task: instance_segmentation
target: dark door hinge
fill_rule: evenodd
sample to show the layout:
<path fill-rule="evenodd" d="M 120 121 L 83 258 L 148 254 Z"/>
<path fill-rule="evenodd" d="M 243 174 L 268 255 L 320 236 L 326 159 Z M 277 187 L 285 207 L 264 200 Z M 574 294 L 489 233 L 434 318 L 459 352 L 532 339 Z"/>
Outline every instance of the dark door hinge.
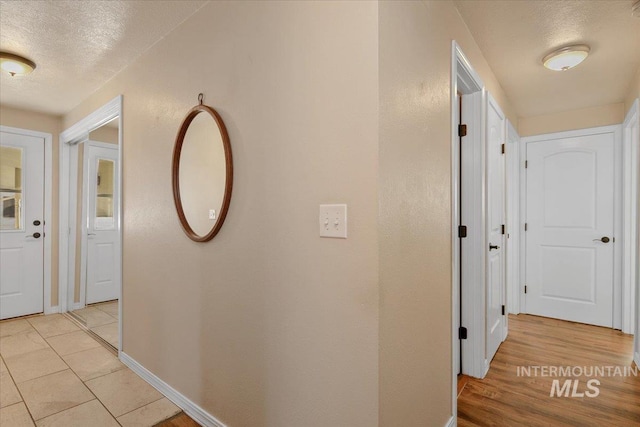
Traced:
<path fill-rule="evenodd" d="M 505 233 L 505 226 L 503 223 L 501 226 L 501 234 L 504 235 Z"/>
<path fill-rule="evenodd" d="M 525 285 L 524 288 L 524 293 L 527 294 L 527 285 Z"/>
<path fill-rule="evenodd" d="M 467 339 L 467 328 L 465 327 L 460 327 L 459 330 L 459 338 L 460 340 Z"/>
<path fill-rule="evenodd" d="M 503 317 L 505 314 L 505 305 L 502 305 L 502 310 L 501 310 Z"/>
<path fill-rule="evenodd" d="M 465 124 L 459 124 L 458 127 L 458 135 L 459 137 L 463 137 L 467 135 L 467 125 Z"/>
<path fill-rule="evenodd" d="M 501 147 L 501 154 L 505 154 L 505 144 L 502 144 Z"/>
<path fill-rule="evenodd" d="M 528 160 L 525 160 L 525 168 L 528 168 Z"/>
<path fill-rule="evenodd" d="M 528 223 L 525 223 L 524 228 L 525 231 L 529 230 L 528 229 Z"/>
<path fill-rule="evenodd" d="M 458 228 L 458 237 L 461 238 L 466 238 L 467 236 L 467 226 L 463 225 L 460 225 Z"/>

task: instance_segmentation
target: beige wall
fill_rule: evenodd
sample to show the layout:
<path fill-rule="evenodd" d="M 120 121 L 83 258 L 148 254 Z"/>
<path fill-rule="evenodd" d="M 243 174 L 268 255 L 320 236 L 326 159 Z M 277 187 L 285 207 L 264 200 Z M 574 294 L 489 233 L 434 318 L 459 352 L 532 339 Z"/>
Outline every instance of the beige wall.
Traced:
<path fill-rule="evenodd" d="M 521 137 L 556 132 L 581 129 L 600 126 L 619 124 L 623 122 L 625 113 L 625 103 L 616 103 L 607 105 L 587 108 L 525 118 L 519 118 L 518 123 L 518 132 Z"/>
<path fill-rule="evenodd" d="M 123 133 L 124 237 L 123 350 L 183 394 L 231 426 L 375 426 L 378 422 L 378 242 L 377 234 L 378 92 L 377 4 L 372 2 L 211 2 L 143 55 L 140 59 L 64 118 L 65 128 L 119 94 L 124 94 Z M 184 235 L 177 219 L 171 192 L 171 159 L 174 139 L 186 111 L 196 104 L 199 92 L 205 93 L 205 102 L 218 110 L 227 125 L 233 150 L 235 175 L 230 211 L 221 232 L 209 244 L 194 243 Z M 318 204 L 347 202 L 349 211 L 349 238 L 345 240 L 318 238 Z"/>
<path fill-rule="evenodd" d="M 635 77 L 631 83 L 629 88 L 627 97 L 625 101 L 625 115 L 629 111 L 635 99 L 640 98 L 640 66 L 636 73 Z"/>
<path fill-rule="evenodd" d="M 452 415 L 451 294 L 451 127 L 450 77 L 451 69 L 451 41 L 455 39 L 510 119 L 515 123 L 515 114 L 474 40 L 451 2 L 429 1 L 425 2 L 380 2 L 379 7 L 379 69 L 380 91 L 379 179 L 380 363 L 380 426 L 444 426 Z"/>
<path fill-rule="evenodd" d="M 59 152 L 58 137 L 61 130 L 61 118 L 56 116 L 17 109 L 5 106 L 0 106 L 0 123 L 1 125 L 48 133 L 52 134 L 52 164 L 53 168 L 52 196 L 52 223 L 47 228 L 48 233 L 47 235 L 51 240 L 52 257 L 51 262 L 51 275 L 52 279 L 51 288 L 51 305 L 57 307 L 58 303 L 58 202 L 58 178 Z M 51 177 L 45 177 L 45 179 L 52 179 Z"/>

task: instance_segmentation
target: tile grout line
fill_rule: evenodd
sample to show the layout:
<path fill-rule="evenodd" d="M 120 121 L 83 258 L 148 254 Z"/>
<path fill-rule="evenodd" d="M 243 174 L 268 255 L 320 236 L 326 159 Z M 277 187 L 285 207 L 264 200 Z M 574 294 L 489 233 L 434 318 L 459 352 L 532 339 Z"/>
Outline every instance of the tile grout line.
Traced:
<path fill-rule="evenodd" d="M 94 399 L 98 401 L 119 425 L 121 425 L 117 420 L 115 416 L 107 409 L 103 403 L 95 394 L 77 374 L 67 363 L 64 359 L 50 344 L 30 322 L 29 323 L 36 331 L 47 344 L 52 351 L 57 355 L 82 384 L 94 397 Z M 91 401 L 90 399 L 89 401 L 81 403 L 49 415 L 46 417 L 40 418 L 43 419 L 49 416 L 55 415 L 74 408 Z M 29 412 L 31 417 L 34 422 L 34 425 L 37 425 L 34 418 L 30 411 Z M 46 375 L 37 378 L 43 378 L 48 375 Z M 25 406 L 28 410 L 28 407 L 25 401 Z M 58 336 L 64 335 L 63 333 Z M 63 372 L 62 370 L 58 372 Z M 86 334 L 86 332 L 82 331 L 83 332 Z M 16 386 L 17 389 L 17 383 Z M 53 374 L 48 374 L 49 375 Z"/>
<path fill-rule="evenodd" d="M 22 400 L 21 402 L 24 406 L 28 413 L 32 421 L 34 426 L 37 426 L 36 421 L 29 407 L 26 402 L 22 393 L 10 370 L 9 366 L 4 359 L 4 358 L 0 353 L 0 357 L 1 357 L 9 375 L 14 384 L 15 387 Z M 45 342 L 50 349 L 49 344 L 35 327 L 31 323 L 28 319 L 25 319 L 30 326 Z M 67 366 L 63 359 L 63 363 Z"/>
<path fill-rule="evenodd" d="M 34 327 L 32 323 L 25 319 L 31 327 L 43 340 L 49 349 L 60 358 L 67 369 L 40 376 L 23 382 L 39 379 L 68 370 L 76 377 L 91 394 L 94 398 L 54 413 L 48 415 L 39 419 L 39 421 L 72 409 L 97 399 L 100 404 L 115 421 L 118 425 L 122 426 L 115 415 L 111 412 L 93 391 L 87 386 L 86 382 L 103 377 L 124 369 L 130 369 L 125 365 L 121 369 L 84 381 L 80 378 L 76 372 L 70 367 L 61 354 L 53 348 L 47 339 Z M 6 362 L 7 372 L 8 372 L 22 400 L 14 404 L 23 403 L 34 425 L 37 425 L 36 421 L 13 377 Z M 123 414 L 120 417 L 140 409 L 146 406 L 159 401 L 167 397 L 160 393 L 161 397 L 158 399 L 142 405 Z M 90 337 L 99 344 L 100 344 L 95 338 L 85 331 L 81 329 L 77 331 L 71 331 L 58 335 L 54 335 L 48 338 L 56 337 L 81 331 Z M 100 345 L 100 347 L 95 347 L 68 354 L 67 356 L 90 350 L 104 346 Z M 69 320 L 66 316 L 62 317 Z M 39 318 L 45 316 L 36 316 Z"/>
<path fill-rule="evenodd" d="M 106 406 L 86 383 L 85 380 L 84 382 L 70 366 L 69 369 L 78 379 L 83 385 L 94 397 L 103 407 L 115 421 L 118 425 L 122 425 L 117 419 L 117 418 Z M 68 367 L 69 365 L 64 360 L 62 355 L 59 354 L 56 350 L 51 347 L 54 352 L 59 356 Z M 85 331 L 81 330 L 84 334 L 90 337 L 99 344 L 100 344 L 97 340 Z M 89 402 L 84 402 L 73 407 L 76 407 Z M 80 353 L 83 350 L 77 352 L 71 353 L 68 355 Z M 102 375 L 102 377 L 118 371 L 115 371 L 108 374 Z M 99 347 L 93 347 L 96 348 L 104 348 L 101 344 Z M 136 410 L 146 405 L 142 405 L 141 407 L 134 409 Z M 49 345 L 48 340 L 47 342 L 45 338 L 45 342 Z M 64 410 L 58 412 L 56 413 L 64 412 Z M 90 348 L 85 350 L 91 350 Z M 72 409 L 71 407 L 67 409 Z M 87 382 L 89 381 L 91 380 L 87 380 Z M 96 378 L 91 378 L 94 379 Z M 50 414 L 53 415 L 55 414 Z"/>
<path fill-rule="evenodd" d="M 163 399 L 167 399 L 168 401 L 168 398 L 161 393 L 160 393 L 162 397 L 137 408 L 127 412 L 119 416 L 120 417 L 122 417 L 126 415 L 136 411 L 148 405 L 150 405 L 159 401 Z M 170 401 L 172 404 L 174 403 Z"/>
<path fill-rule="evenodd" d="M 5 366 L 7 370 L 7 374 L 8 374 L 11 380 L 21 399 L 21 401 L 5 407 L 5 408 L 11 406 L 21 403 L 22 403 L 27 410 L 28 414 L 34 423 L 35 426 L 35 421 L 25 401 L 21 391 L 20 391 L 14 378 L 9 369 L 9 367 L 6 363 L 3 356 L 0 353 L 0 359 Z"/>

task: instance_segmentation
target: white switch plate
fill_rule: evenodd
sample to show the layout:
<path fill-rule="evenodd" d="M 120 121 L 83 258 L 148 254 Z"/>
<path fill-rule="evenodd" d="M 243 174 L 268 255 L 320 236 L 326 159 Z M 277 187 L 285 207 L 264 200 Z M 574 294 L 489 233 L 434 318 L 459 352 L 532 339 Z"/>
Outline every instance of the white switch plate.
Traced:
<path fill-rule="evenodd" d="M 211 220 L 215 220 L 216 218 L 216 211 L 214 209 L 210 209 L 209 212 L 209 219 Z"/>
<path fill-rule="evenodd" d="M 333 204 L 331 205 L 320 205 L 319 220 L 320 237 L 339 238 L 347 238 L 347 204 Z"/>

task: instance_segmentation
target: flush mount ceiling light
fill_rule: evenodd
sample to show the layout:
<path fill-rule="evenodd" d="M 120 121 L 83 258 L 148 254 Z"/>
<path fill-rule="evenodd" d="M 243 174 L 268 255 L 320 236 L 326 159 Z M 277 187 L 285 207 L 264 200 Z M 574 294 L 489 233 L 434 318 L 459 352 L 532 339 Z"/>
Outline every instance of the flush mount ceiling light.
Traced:
<path fill-rule="evenodd" d="M 32 61 L 21 56 L 5 52 L 0 52 L 0 69 L 4 72 L 8 73 L 12 76 L 21 75 L 25 75 L 30 73 L 36 68 L 36 64 Z"/>
<path fill-rule="evenodd" d="M 556 50 L 545 56 L 542 61 L 544 66 L 550 70 L 559 71 L 566 71 L 576 66 L 585 60 L 590 51 L 590 47 L 586 45 L 574 45 L 568 46 Z"/>

